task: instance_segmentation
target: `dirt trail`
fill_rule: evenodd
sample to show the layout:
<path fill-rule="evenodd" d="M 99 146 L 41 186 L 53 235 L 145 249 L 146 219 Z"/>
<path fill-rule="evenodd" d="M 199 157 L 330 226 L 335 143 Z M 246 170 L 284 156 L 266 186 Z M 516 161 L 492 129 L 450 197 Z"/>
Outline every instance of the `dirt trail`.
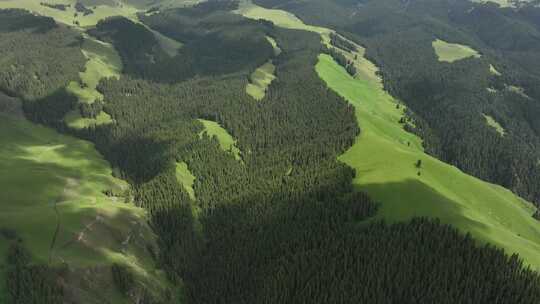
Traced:
<path fill-rule="evenodd" d="M 50 265 L 51 264 L 54 254 L 54 248 L 61 224 L 59 213 L 57 207 L 57 205 L 60 200 L 58 199 L 53 202 L 53 208 L 55 212 L 57 222 L 56 227 L 51 243 L 49 251 L 49 257 L 48 261 Z"/>
<path fill-rule="evenodd" d="M 93 221 L 89 223 L 78 233 L 70 240 L 68 241 L 60 247 L 60 249 L 64 249 L 69 246 L 77 242 L 86 243 L 85 235 L 87 231 L 92 231 L 93 226 L 99 223 L 104 221 L 104 218 L 100 215 L 98 214 Z"/>
<path fill-rule="evenodd" d="M 48 261 L 50 265 L 53 260 L 55 253 L 55 247 L 57 238 L 61 228 L 61 219 L 60 214 L 58 210 L 58 203 L 59 203 L 67 199 L 76 195 L 74 188 L 79 185 L 79 181 L 74 178 L 66 178 L 66 182 L 64 188 L 62 192 L 56 200 L 52 203 L 56 218 L 56 228 L 51 241 L 49 252 L 49 256 Z"/>

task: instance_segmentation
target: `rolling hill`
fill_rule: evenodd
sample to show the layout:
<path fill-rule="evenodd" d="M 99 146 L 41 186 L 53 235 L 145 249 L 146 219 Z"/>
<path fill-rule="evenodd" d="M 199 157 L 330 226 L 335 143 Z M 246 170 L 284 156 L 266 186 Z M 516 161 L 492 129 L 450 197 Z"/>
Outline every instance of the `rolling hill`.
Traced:
<path fill-rule="evenodd" d="M 0 152 L 0 162 L 1 182 L 5 187 L 0 197 L 0 223 L 1 236 L 0 257 L 3 264 L 6 258 L 9 245 L 20 240 L 29 251 L 34 263 L 46 263 L 50 266 L 69 265 L 68 276 L 70 280 L 92 281 L 101 276 L 97 285 L 78 286 L 79 290 L 71 295 L 73 300 L 88 303 L 101 303 L 115 299 L 121 299 L 121 295 L 115 290 L 110 273 L 110 264 L 117 263 L 128 266 L 144 284 L 155 289 L 161 289 L 163 277 L 152 271 L 152 258 L 147 251 L 147 246 L 155 246 L 155 237 L 147 224 L 147 215 L 143 209 L 124 203 L 129 188 L 125 182 L 111 176 L 111 169 L 90 143 L 59 134 L 49 129 L 32 124 L 21 117 L 16 117 L 12 114 L 1 113 L 1 128 L 2 148 Z M 2 288 L 5 287 L 5 270 L 7 266 L 2 264 Z M 95 268 L 98 274 L 85 273 L 86 268 Z M 0 297 L 0 303 L 7 299 Z M 1 295 L 7 295 L 4 289 Z"/>
<path fill-rule="evenodd" d="M 421 0 L 303 1 L 267 0 L 242 1 L 52 0 L 43 2 L 0 0 L 0 63 L 7 68 L 0 70 L 0 275 L 0 303 L 162 303 L 466 303 L 537 303 L 540 298 L 540 227 L 538 201 L 540 126 L 537 121 L 540 75 L 535 69 L 540 52 L 540 24 L 534 21 L 540 9 L 524 3 L 513 8 L 466 1 Z"/>

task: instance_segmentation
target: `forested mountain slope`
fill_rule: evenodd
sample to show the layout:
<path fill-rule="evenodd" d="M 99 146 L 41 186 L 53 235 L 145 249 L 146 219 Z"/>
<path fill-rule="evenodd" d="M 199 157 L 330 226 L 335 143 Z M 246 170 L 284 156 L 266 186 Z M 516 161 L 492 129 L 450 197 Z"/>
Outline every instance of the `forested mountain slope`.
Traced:
<path fill-rule="evenodd" d="M 370 172 L 362 172 L 363 160 L 355 164 L 343 158 L 354 149 L 368 148 L 362 138 L 374 130 L 369 124 L 392 127 L 380 128 L 380 137 L 399 137 L 392 149 L 408 151 L 424 158 L 420 138 L 403 130 L 397 118 L 404 104 L 380 107 L 378 96 L 385 94 L 374 73 L 376 67 L 363 58 L 362 50 L 353 41 L 362 35 L 340 30 L 348 23 L 348 16 L 335 25 L 342 35 L 337 37 L 331 29 L 306 25 L 283 12 L 271 11 L 272 19 L 257 14 L 232 1 L 210 1 L 189 8 L 151 9 L 135 16 L 104 18 L 79 36 L 71 28 L 59 27 L 53 22 L 21 11 L 0 11 L 3 15 L 18 14 L 26 27 L 11 28 L 13 21 L 0 26 L 16 40 L 39 32 L 25 30 L 36 23 L 50 24 L 43 32 L 44 36 L 60 28 L 67 31 L 57 49 L 67 46 L 65 56 L 79 67 L 61 76 L 54 68 L 62 64 L 51 60 L 51 73 L 38 79 L 58 86 L 48 94 L 38 95 L 40 86 L 8 88 L 10 77 L 0 79 L 0 88 L 23 99 L 24 113 L 31 120 L 92 142 L 111 167 L 114 176 L 129 182 L 128 204 L 115 203 L 141 213 L 144 208 L 157 246 L 138 246 L 154 239 L 142 233 L 135 253 L 149 258 L 139 269 L 143 274 L 115 260 L 98 260 L 107 270 L 100 272 L 86 267 L 90 280 L 71 280 L 62 267 L 73 268 L 73 262 L 60 263 L 30 260 L 36 251 L 14 240 L 4 268 L 18 274 L 6 279 L 7 303 L 61 303 L 67 300 L 87 304 L 83 298 L 69 297 L 88 284 L 92 286 L 87 298 L 112 303 L 446 303 L 537 303 L 540 299 L 540 275 L 526 266 L 515 252 L 479 242 L 462 227 L 458 230 L 434 218 L 416 218 L 396 224 L 379 221 L 388 215 L 388 206 L 374 201 L 375 192 L 356 187 L 357 180 Z M 80 106 L 80 96 L 67 89 L 72 81 L 84 75 L 87 60 L 82 52 L 84 39 L 92 39 L 113 47 L 122 64 L 121 73 L 112 77 L 100 77 L 96 88 L 99 106 Z M 426 151 L 441 157 L 444 145 L 429 144 L 438 135 L 428 119 L 404 99 L 411 110 L 401 121 L 426 139 Z M 261 100 L 254 99 L 245 89 L 253 72 L 271 59 L 276 75 Z M 66 114 L 78 110 L 82 116 L 99 111 L 109 114 L 111 122 L 73 129 L 66 124 Z M 510 214 L 517 208 L 524 220 L 519 229 L 502 228 L 506 234 L 524 233 L 524 241 L 537 236 L 531 211 L 509 204 Z M 408 213 L 418 205 L 439 204 L 431 197 L 402 192 Z M 411 172 L 419 171 L 431 180 L 433 165 L 451 167 L 426 157 L 422 163 L 409 162 Z M 495 61 L 484 62 L 486 54 L 470 42 L 482 55 L 472 67 L 483 66 L 504 76 L 509 72 Z M 33 80 L 31 71 L 43 60 L 36 51 L 25 58 L 27 74 L 22 74 L 21 82 Z M 153 30 L 183 44 L 175 52 L 166 52 Z M 504 79 L 513 95 L 534 96 L 524 84 Z M 514 130 L 491 112 L 480 112 L 479 122 L 486 114 L 505 128 L 504 138 L 514 138 Z M 325 3 L 338 18 L 350 4 Z M 346 74 L 371 75 L 367 86 Z M 344 93 L 328 76 L 335 77 L 355 94 Z M 103 297 L 98 289 L 105 282 L 115 296 Z M 368 98 L 369 112 L 356 99 Z M 510 193 L 497 188 L 496 193 L 515 198 Z M 389 91 L 401 98 L 398 85 Z M 379 125 L 373 123 L 380 114 L 385 120 Z M 21 137 L 16 136 L 5 140 L 15 144 Z M 340 69 L 330 55 L 348 68 Z M 486 133 L 501 134 L 488 125 Z M 336 45 L 353 53 L 333 50 Z M 390 88 L 391 81 L 384 78 L 386 88 Z M 390 73 L 382 66 L 383 77 Z M 116 248 L 117 242 L 103 245 Z M 132 256 L 127 251 L 116 256 Z M 112 195 L 106 190 L 100 197 Z"/>
<path fill-rule="evenodd" d="M 400 1 L 394 0 L 350 2 L 311 1 L 297 2 L 260 0 L 254 2 L 267 7 L 277 6 L 294 13 L 308 23 L 330 26 L 367 48 L 367 57 L 371 59 L 380 67 L 386 89 L 405 103 L 415 113 L 412 117 L 415 125 L 406 127 L 421 136 L 429 153 L 477 177 L 505 186 L 530 201 L 537 202 L 540 198 L 538 183 L 540 174 L 539 159 L 539 127 L 537 117 L 540 110 L 538 89 L 540 80 L 536 66 L 540 60 L 540 33 L 536 17 L 540 9 L 533 4 L 523 6 L 519 9 L 501 8 L 492 3 L 477 4 L 466 1 Z M 481 57 L 448 62 L 440 62 L 432 44 L 437 39 L 469 46 L 480 53 Z M 482 115 L 489 115 L 505 129 L 505 136 L 501 135 L 488 125 Z"/>

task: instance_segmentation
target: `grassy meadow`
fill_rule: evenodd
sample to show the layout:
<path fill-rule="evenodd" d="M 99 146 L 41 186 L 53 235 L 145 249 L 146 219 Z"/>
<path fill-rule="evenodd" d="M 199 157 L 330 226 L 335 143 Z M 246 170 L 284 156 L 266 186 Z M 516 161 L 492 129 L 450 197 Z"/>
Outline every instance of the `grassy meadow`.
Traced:
<path fill-rule="evenodd" d="M 125 4 L 125 3 L 120 6 L 116 5 L 111 6 L 107 5 L 87 6 L 95 12 L 84 17 L 80 12 L 75 18 L 76 11 L 74 7 L 76 0 L 48 0 L 44 1 L 34 0 L 0 0 L 0 9 L 7 8 L 20 8 L 29 10 L 38 14 L 51 17 L 60 22 L 68 25 L 75 26 L 75 22 L 79 22 L 77 26 L 86 27 L 95 25 L 99 20 L 114 16 L 124 16 L 128 17 L 133 16 L 139 11 L 136 8 Z M 70 6 L 64 11 L 41 5 L 40 2 L 44 2 L 50 4 L 69 4 Z"/>
<path fill-rule="evenodd" d="M 187 164 L 184 162 L 179 162 L 181 163 L 176 163 L 176 177 L 178 181 L 184 188 L 188 193 L 191 199 L 194 200 L 196 199 L 195 194 L 193 187 L 195 179 L 197 179 L 193 175 L 189 169 Z"/>
<path fill-rule="evenodd" d="M 81 84 L 77 82 L 72 82 L 68 88 L 77 96 L 81 102 L 92 103 L 96 100 L 102 100 L 103 96 L 96 90 L 96 88 L 102 78 L 119 78 L 122 70 L 122 62 L 120 57 L 112 45 L 95 39 L 87 35 L 84 35 L 84 41 L 82 47 L 82 52 L 87 60 L 84 71 L 79 73 Z"/>
<path fill-rule="evenodd" d="M 146 28 L 152 32 L 157 40 L 160 46 L 165 52 L 165 53 L 171 57 L 173 57 L 177 55 L 178 51 L 183 45 L 182 43 L 166 36 L 157 31 L 154 30 L 143 24 Z"/>
<path fill-rule="evenodd" d="M 321 54 L 316 69 L 320 77 L 335 91 L 355 106 L 357 119 L 362 131 L 353 146 L 338 159 L 356 169 L 357 173 L 354 183 L 358 189 L 366 192 L 381 205 L 376 218 L 391 222 L 407 221 L 414 217 L 422 216 L 438 218 L 443 222 L 451 224 L 464 232 L 470 232 L 478 241 L 491 243 L 505 249 L 509 253 L 517 253 L 533 268 L 540 270 L 540 223 L 531 217 L 536 208 L 503 187 L 485 182 L 464 173 L 458 169 L 424 153 L 421 139 L 413 134 L 404 131 L 403 127 L 399 122 L 404 110 L 393 97 L 383 90 L 376 74 L 376 66 L 366 60 L 363 65 L 357 65 L 361 70 L 355 77 L 351 76 L 328 55 Z M 243 5 L 238 12 L 250 18 L 269 20 L 282 27 L 307 30 L 320 33 L 324 44 L 331 30 L 305 25 L 293 15 L 284 11 L 264 9 L 248 3 Z M 464 46 L 449 45 L 439 40 L 435 45 L 441 52 L 444 60 L 455 60 L 472 56 L 479 56 L 477 52 Z M 420 159 L 421 163 L 420 169 L 416 165 Z"/>
<path fill-rule="evenodd" d="M 290 29 L 304 30 L 319 33 L 326 44 L 330 41 L 329 34 L 333 32 L 332 30 L 326 28 L 315 26 L 307 25 L 301 20 L 293 14 L 280 9 L 267 9 L 252 3 L 248 0 L 244 0 L 240 2 L 239 8 L 235 12 L 242 15 L 247 18 L 258 20 L 261 19 L 272 21 L 277 26 Z"/>
<path fill-rule="evenodd" d="M 215 136 L 217 139 L 222 149 L 233 154 L 236 160 L 241 160 L 240 151 L 236 145 L 236 140 L 222 127 L 216 122 L 202 119 L 197 119 L 204 125 L 204 130 L 200 134 L 201 137 L 205 133 L 211 137 Z"/>
<path fill-rule="evenodd" d="M 494 66 L 490 64 L 489 70 L 491 74 L 496 76 L 500 76 L 502 75 Z"/>
<path fill-rule="evenodd" d="M 492 117 L 488 115 L 483 114 L 484 119 L 485 117 L 486 122 L 489 126 L 493 128 L 502 136 L 504 136 L 506 132 L 504 128 Z"/>
<path fill-rule="evenodd" d="M 276 78 L 274 74 L 275 70 L 275 67 L 271 60 L 263 65 L 256 69 L 250 76 L 250 81 L 246 87 L 246 93 L 253 97 L 253 98 L 257 100 L 261 100 L 264 98 L 267 89 L 271 82 Z"/>
<path fill-rule="evenodd" d="M 490 2 L 495 3 L 502 7 L 516 7 L 516 6 L 513 0 L 472 0 L 472 2 L 485 3 L 486 3 Z M 518 2 L 529 2 L 532 0 L 521 0 Z"/>
<path fill-rule="evenodd" d="M 270 36 L 266 36 L 267 41 L 271 44 L 272 47 L 274 52 L 274 56 L 276 56 L 276 57 L 280 55 L 282 51 L 275 40 L 271 37 Z"/>
<path fill-rule="evenodd" d="M 442 222 L 451 224 L 464 232 L 469 232 L 480 241 L 492 243 L 504 249 L 509 253 L 517 253 L 535 269 L 540 269 L 540 223 L 532 218 L 535 208 L 503 187 L 485 182 L 464 173 L 457 169 L 430 156 L 423 152 L 420 139 L 404 130 L 398 122 L 403 110 L 397 108 L 395 100 L 385 92 L 365 80 L 353 78 L 329 56 L 321 54 L 316 69 L 322 79 L 334 90 L 355 106 L 357 116 L 362 132 L 354 145 L 339 159 L 357 170 L 357 174 L 354 183 L 358 189 L 366 192 L 381 205 L 377 218 L 390 222 L 405 221 L 417 216 L 440 218 Z M 421 159 L 421 168 L 415 165 Z"/>
<path fill-rule="evenodd" d="M 95 39 L 84 34 L 84 41 L 82 47 L 82 51 L 87 59 L 84 71 L 79 73 L 79 81 L 73 81 L 68 85 L 67 90 L 76 96 L 80 103 L 92 103 L 98 100 L 103 100 L 102 94 L 97 91 L 96 88 L 102 78 L 119 78 L 122 70 L 122 62 L 120 57 L 112 45 Z M 71 128 L 78 129 L 86 128 L 91 126 L 112 123 L 113 121 L 109 114 L 102 111 L 95 119 L 82 117 L 77 109 L 66 115 L 65 120 L 66 124 Z"/>
<path fill-rule="evenodd" d="M 66 123 L 68 127 L 75 129 L 82 129 L 98 125 L 110 124 L 114 122 L 110 115 L 103 111 L 102 111 L 94 118 L 86 118 L 81 116 L 79 110 L 75 110 L 68 112 L 64 118 L 64 122 Z"/>
<path fill-rule="evenodd" d="M 440 62 L 447 62 L 451 63 L 455 61 L 471 57 L 477 58 L 481 56 L 477 51 L 465 45 L 449 43 L 439 39 L 437 39 L 431 43 Z"/>
<path fill-rule="evenodd" d="M 262 100 L 266 93 L 268 87 L 272 81 L 276 79 L 275 72 L 275 67 L 272 60 L 270 60 L 258 68 L 251 74 L 249 79 L 250 81 L 246 87 L 246 93 L 253 97 L 254 99 L 258 100 Z M 267 41 L 271 44 L 274 54 L 276 57 L 280 55 L 282 51 L 279 47 L 274 39 L 268 36 L 266 36 Z"/>
<path fill-rule="evenodd" d="M 0 231 L 14 231 L 22 240 L 36 262 L 57 264 L 66 262 L 75 269 L 80 267 L 104 265 L 116 262 L 128 265 L 140 276 L 150 282 L 162 282 L 157 274 L 147 271 L 153 268 L 153 262 L 142 244 L 154 242 L 154 236 L 147 224 L 147 218 L 144 210 L 133 205 L 124 203 L 123 193 L 128 187 L 127 183 L 113 177 L 110 166 L 95 149 L 91 143 L 60 134 L 50 129 L 30 123 L 23 118 L 0 113 L 0 183 L 2 187 L 0 194 Z M 0 233 L 0 277 L 2 271 L 7 247 L 10 241 Z M 105 191 L 111 192 L 113 196 L 104 195 Z M 5 287 L 2 279 L 0 287 Z M 103 290 L 105 295 L 110 290 Z"/>

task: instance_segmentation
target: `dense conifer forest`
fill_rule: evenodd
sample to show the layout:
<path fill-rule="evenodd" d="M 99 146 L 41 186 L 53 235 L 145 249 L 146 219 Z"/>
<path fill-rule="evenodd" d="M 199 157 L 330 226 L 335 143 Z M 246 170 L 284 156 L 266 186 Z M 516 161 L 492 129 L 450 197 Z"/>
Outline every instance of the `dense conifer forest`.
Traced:
<path fill-rule="evenodd" d="M 150 213 L 150 223 L 160 242 L 154 260 L 174 286 L 182 286 L 185 303 L 538 303 L 540 299 L 540 276 L 525 266 L 517 255 L 509 256 L 494 246 L 479 244 L 469 236 L 435 220 L 420 218 L 402 224 L 389 224 L 371 219 L 376 213 L 378 204 L 352 186 L 355 170 L 336 160 L 354 141 L 360 131 L 352 106 L 325 85 L 313 69 L 321 49 L 320 37 L 313 33 L 278 28 L 269 22 L 248 20 L 230 12 L 237 4 L 228 1 L 203 3 L 192 8 L 167 10 L 139 17 L 146 25 L 184 43 L 176 56 L 167 56 L 147 27 L 119 16 L 101 21 L 89 34 L 115 45 L 125 66 L 121 79 L 102 79 L 97 89 L 104 97 L 102 106 L 115 123 L 78 130 L 66 129 L 61 119 L 76 106 L 76 99 L 62 88 L 83 69 L 84 60 L 77 48 L 78 34 L 49 20 L 20 11 L 0 11 L 0 37 L 8 37 L 14 43 L 32 42 L 35 52 L 24 53 L 25 71 L 15 83 L 0 71 L 0 89 L 23 98 L 27 118 L 93 142 L 114 168 L 113 173 L 129 182 L 134 202 Z M 485 59 L 471 59 L 451 65 L 439 64 L 422 43 L 411 50 L 408 64 L 389 47 L 378 47 L 392 40 L 401 53 L 417 41 L 430 41 L 434 34 L 426 34 L 425 25 L 407 27 L 407 18 L 397 13 L 394 22 L 404 22 L 402 37 L 385 31 L 385 24 L 371 19 L 373 37 L 349 25 L 342 33 L 370 46 L 369 56 L 381 64 L 387 88 L 408 103 L 418 116 L 416 132 L 424 136 L 428 151 L 480 176 L 502 183 L 530 198 L 538 198 L 538 168 L 531 165 L 540 129 L 526 118 L 536 109 L 532 99 L 537 97 L 524 81 L 536 81 L 533 74 L 508 66 L 486 49 Z M 61 303 L 64 292 L 59 265 L 31 265 L 22 242 L 14 242 L 9 256 L 8 303 Z M 250 74 L 270 58 L 276 66 L 276 77 L 262 101 L 257 102 L 244 91 Z M 110 269 L 116 286 L 131 303 L 170 303 L 168 295 L 160 300 L 134 293 L 133 275 L 119 264 Z M 236 139 L 241 159 L 222 149 L 216 137 L 207 136 L 199 119 L 216 121 Z M 175 164 L 184 161 L 194 176 L 195 201 L 175 178 Z M 502 122 L 510 134 L 503 138 L 481 124 L 480 113 L 488 113 Z M 521 84 L 531 99 L 502 90 L 492 96 L 485 89 L 496 84 Z M 40 57 L 48 52 L 60 52 L 69 65 Z M 273 37 L 282 51 L 276 58 L 265 36 Z M 15 15 L 24 22 L 15 27 L 2 16 Z M 503 76 L 490 76 L 488 60 L 497 66 Z M 514 124 L 504 117 L 523 115 L 523 122 Z M 33 38 L 35 28 L 50 38 Z M 465 92 L 479 101 L 473 104 L 461 95 Z M 0 54 L 11 53 L 1 39 Z M 6 57 L 7 67 L 21 59 Z M 36 72 L 39 76 L 40 84 L 32 84 Z M 440 30 L 451 40 L 453 32 Z M 343 41 L 334 37 L 333 44 L 343 45 Z M 418 64 L 419 56 L 430 65 Z M 511 98 L 514 106 L 510 106 L 504 96 Z M 526 176 L 518 184 L 515 176 Z M 435 86 L 442 91 L 434 97 Z M 451 141 L 459 136 L 464 143 Z"/>
<path fill-rule="evenodd" d="M 63 26 L 57 25 L 52 18 L 33 16 L 22 10 L 2 10 L 0 14 L 0 56 L 2 60 L 2 68 L 0 72 L 0 90 L 10 95 L 17 95 L 29 100 L 47 97 L 56 91 L 63 90 L 71 79 L 78 79 L 78 72 L 84 69 L 85 58 L 80 51 L 80 36 Z"/>

